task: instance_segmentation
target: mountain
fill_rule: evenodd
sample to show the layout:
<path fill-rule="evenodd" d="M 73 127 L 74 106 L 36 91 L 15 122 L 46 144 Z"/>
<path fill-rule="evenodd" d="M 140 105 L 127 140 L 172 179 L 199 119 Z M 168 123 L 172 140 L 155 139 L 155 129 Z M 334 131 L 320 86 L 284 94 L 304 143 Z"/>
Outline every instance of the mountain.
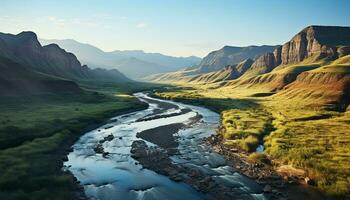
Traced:
<path fill-rule="evenodd" d="M 227 87 L 252 89 L 263 91 L 276 92 L 276 97 L 281 97 L 293 100 L 301 100 L 305 102 L 309 101 L 312 104 L 318 103 L 335 105 L 338 110 L 345 110 L 350 103 L 350 27 L 318 26 L 309 26 L 298 33 L 289 41 L 282 46 L 275 49 L 273 53 L 268 53 L 260 56 L 242 76 L 235 80 L 229 81 L 223 84 Z"/>
<path fill-rule="evenodd" d="M 164 66 L 165 67 L 167 71 L 174 71 L 178 70 L 183 67 L 192 66 L 199 63 L 201 60 L 201 58 L 195 56 L 183 57 L 177 57 L 169 56 L 158 53 L 145 53 L 144 51 L 140 50 L 129 50 L 121 51 L 117 50 L 110 53 L 122 57 L 126 57 L 137 58 L 137 59 L 151 63 L 154 63 L 160 66 Z"/>
<path fill-rule="evenodd" d="M 266 54 L 264 53 L 272 52 L 277 46 L 270 46 L 265 45 L 261 46 L 255 46 L 241 47 L 225 46 L 221 49 L 216 51 L 210 52 L 207 56 L 203 58 L 201 62 L 198 66 L 198 71 L 201 73 L 216 71 L 221 69 L 228 65 L 231 65 L 239 63 L 246 59 L 250 58 L 251 59 L 255 59 L 261 55 Z"/>
<path fill-rule="evenodd" d="M 268 53 L 263 55 L 256 60 L 246 74 L 250 76 L 266 73 L 272 71 L 276 67 L 280 65 L 286 65 L 295 64 L 303 61 L 307 58 L 312 58 L 313 60 L 328 59 L 332 60 L 343 54 L 347 55 L 350 51 L 346 46 L 350 45 L 350 31 L 349 27 L 321 26 L 309 26 L 298 33 L 289 41 L 274 50 L 273 53 Z"/>
<path fill-rule="evenodd" d="M 105 52 L 93 46 L 88 44 L 84 44 L 71 39 L 65 40 L 45 40 L 41 39 L 40 41 L 44 44 L 57 44 L 68 51 L 73 52 L 83 63 L 88 65 L 91 67 L 102 67 L 108 69 L 115 68 L 117 69 L 129 77 L 134 79 L 138 79 L 151 74 L 175 71 L 181 68 L 194 65 L 200 63 L 200 58 L 192 56 L 190 57 L 176 57 L 168 56 L 157 53 L 146 53 L 140 50 L 128 51 L 121 51 Z"/>
<path fill-rule="evenodd" d="M 285 99 L 303 101 L 312 104 L 326 104 L 335 105 L 337 109 L 344 110 L 350 103 L 350 27 L 322 26 L 309 26 L 299 32 L 287 42 L 281 46 L 277 46 L 269 52 L 264 53 L 252 60 L 246 61 L 239 64 L 229 64 L 237 54 L 237 48 L 231 48 L 230 53 L 235 56 L 229 56 L 227 47 L 211 53 L 205 57 L 197 68 L 190 68 L 173 73 L 160 74 L 149 77 L 149 80 L 161 82 L 181 82 L 195 84 L 208 84 L 217 83 L 214 87 L 225 87 L 232 90 L 239 89 L 250 90 L 254 93 L 268 94 Z"/>
<path fill-rule="evenodd" d="M 75 82 L 67 80 L 57 78 L 33 71 L 29 69 L 29 68 L 4 57 L 0 57 L 0 96 L 7 96 L 30 95 L 53 94 L 64 94 L 72 93 L 77 94 L 82 93 L 82 90 Z"/>
<path fill-rule="evenodd" d="M 239 77 L 244 73 L 247 71 L 254 61 L 249 58 L 235 65 L 229 65 L 218 71 L 211 72 L 203 74 L 200 74 L 195 76 L 188 81 L 193 82 L 212 83 L 223 81 L 231 80 L 235 79 Z"/>
<path fill-rule="evenodd" d="M 67 52 L 59 47 L 57 44 L 53 44 L 42 46 L 39 42 L 35 33 L 31 32 L 22 32 L 16 35 L 0 33 L 0 52 L 2 56 L 22 65 L 31 70 L 52 76 L 69 80 L 74 80 L 78 81 L 83 80 L 90 80 L 103 79 L 114 82 L 127 81 L 127 78 L 119 72 L 113 71 L 113 78 L 111 78 L 111 73 L 106 70 L 99 70 L 91 69 L 86 66 L 81 64 L 74 54 Z"/>
<path fill-rule="evenodd" d="M 244 61 L 248 59 L 251 66 L 252 62 L 251 61 L 266 53 L 271 52 L 278 46 L 272 46 L 264 45 L 262 46 L 253 46 L 241 47 L 225 46 L 218 50 L 210 52 L 207 56 L 203 58 L 201 62 L 198 65 L 181 70 L 177 72 L 171 73 L 159 74 L 151 76 L 145 78 L 146 80 L 155 81 L 178 81 L 188 80 L 192 80 L 193 76 L 197 77 L 202 74 L 218 71 L 224 69 L 225 73 L 227 72 L 224 68 L 227 66 L 235 66 Z M 246 63 L 244 69 L 244 73 L 249 67 Z M 243 74 L 240 69 L 239 75 Z M 238 78 L 236 75 L 231 78 Z M 189 76 L 186 78 L 182 77 L 184 76 Z"/>

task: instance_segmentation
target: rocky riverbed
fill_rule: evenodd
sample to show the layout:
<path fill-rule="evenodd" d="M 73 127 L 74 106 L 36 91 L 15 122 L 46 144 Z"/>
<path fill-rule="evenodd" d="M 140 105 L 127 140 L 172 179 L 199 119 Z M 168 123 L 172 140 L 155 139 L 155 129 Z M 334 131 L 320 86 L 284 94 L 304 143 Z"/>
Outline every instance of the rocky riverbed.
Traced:
<path fill-rule="evenodd" d="M 264 186 L 241 174 L 227 162 L 226 158 L 216 152 L 207 142 L 208 137 L 214 134 L 219 122 L 219 115 L 204 108 L 151 98 L 144 94 L 140 93 L 136 95 L 140 100 L 149 103 L 149 109 L 112 118 L 107 124 L 85 134 L 79 140 L 73 147 L 73 151 L 68 154 L 68 159 L 65 163 L 65 168 L 73 174 L 84 188 L 87 198 L 96 199 L 171 199 L 266 199 L 266 193 L 264 193 Z"/>

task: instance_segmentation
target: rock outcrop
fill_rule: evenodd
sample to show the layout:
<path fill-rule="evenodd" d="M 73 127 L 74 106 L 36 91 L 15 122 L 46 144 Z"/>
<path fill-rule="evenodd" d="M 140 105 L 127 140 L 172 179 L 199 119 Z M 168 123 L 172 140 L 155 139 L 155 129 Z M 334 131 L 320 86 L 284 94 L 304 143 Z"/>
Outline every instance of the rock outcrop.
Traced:
<path fill-rule="evenodd" d="M 328 59 L 332 60 L 350 54 L 350 27 L 315 26 L 309 26 L 304 29 L 293 37 L 290 41 L 281 46 L 276 48 L 272 53 L 265 54 L 258 58 L 252 65 L 251 69 L 247 71 L 247 76 L 254 76 L 272 71 L 276 66 L 283 65 L 287 65 L 299 63 L 310 57 L 315 57 L 315 59 Z"/>
<path fill-rule="evenodd" d="M 274 53 L 268 53 L 259 57 L 251 66 L 244 75 L 246 76 L 244 77 L 249 77 L 261 74 L 267 73 L 273 70 L 275 66 L 279 65 L 278 64 L 274 55 Z"/>

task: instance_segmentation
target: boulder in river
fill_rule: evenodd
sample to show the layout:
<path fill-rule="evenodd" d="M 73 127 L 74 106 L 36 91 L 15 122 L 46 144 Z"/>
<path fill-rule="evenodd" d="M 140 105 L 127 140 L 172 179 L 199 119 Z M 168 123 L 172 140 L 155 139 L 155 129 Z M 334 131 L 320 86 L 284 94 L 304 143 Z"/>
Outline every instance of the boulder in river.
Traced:
<path fill-rule="evenodd" d="M 100 154 L 104 153 L 104 150 L 102 144 L 98 143 L 94 148 L 94 150 L 95 152 Z"/>
<path fill-rule="evenodd" d="M 270 185 L 266 185 L 263 190 L 265 193 L 271 193 L 272 191 L 272 187 Z"/>

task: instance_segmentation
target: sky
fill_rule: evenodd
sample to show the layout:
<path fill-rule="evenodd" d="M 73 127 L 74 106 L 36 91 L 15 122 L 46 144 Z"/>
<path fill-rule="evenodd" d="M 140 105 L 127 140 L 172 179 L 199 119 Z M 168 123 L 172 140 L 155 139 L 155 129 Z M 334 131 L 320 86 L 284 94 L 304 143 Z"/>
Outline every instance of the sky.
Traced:
<path fill-rule="evenodd" d="M 202 57 L 211 51 L 218 49 L 226 45 L 237 46 L 282 44 L 306 26 L 313 25 L 327 25 L 350 26 L 350 0 L 294 0 L 290 1 L 280 0 L 150 0 L 1 0 L 0 13 L 0 32 L 17 34 L 22 31 L 34 31 L 41 39 L 72 39 L 99 47 L 104 51 L 123 50 L 143 50 L 147 52 L 156 52 L 176 56 L 189 56 L 193 55 Z"/>

